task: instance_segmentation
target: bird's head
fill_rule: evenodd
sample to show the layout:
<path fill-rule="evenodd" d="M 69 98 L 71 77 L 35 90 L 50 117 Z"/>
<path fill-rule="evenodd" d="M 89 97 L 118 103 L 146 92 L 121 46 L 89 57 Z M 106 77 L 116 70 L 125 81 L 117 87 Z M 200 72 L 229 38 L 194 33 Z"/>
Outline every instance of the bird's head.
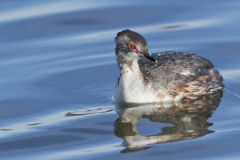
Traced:
<path fill-rule="evenodd" d="M 146 41 L 144 37 L 138 33 L 127 29 L 117 33 L 117 34 L 115 38 L 116 47 L 115 49 L 118 63 L 122 64 L 130 61 L 136 60 L 140 58 L 146 58 L 152 61 L 155 61 L 155 59 L 150 56 L 148 52 L 147 42 Z"/>

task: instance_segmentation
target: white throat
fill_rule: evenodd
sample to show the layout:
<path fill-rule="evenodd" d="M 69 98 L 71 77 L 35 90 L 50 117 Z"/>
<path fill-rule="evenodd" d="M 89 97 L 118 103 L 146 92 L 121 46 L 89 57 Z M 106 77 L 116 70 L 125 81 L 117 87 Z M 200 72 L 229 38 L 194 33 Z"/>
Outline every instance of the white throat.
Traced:
<path fill-rule="evenodd" d="M 135 59 L 130 62 L 132 63 L 125 64 L 121 66 L 121 76 L 119 77 L 119 81 L 116 88 L 115 99 L 117 102 L 132 103 L 148 103 L 154 102 L 154 96 L 152 88 L 150 85 L 145 83 L 143 77 L 142 73 L 141 73 L 137 59 Z"/>

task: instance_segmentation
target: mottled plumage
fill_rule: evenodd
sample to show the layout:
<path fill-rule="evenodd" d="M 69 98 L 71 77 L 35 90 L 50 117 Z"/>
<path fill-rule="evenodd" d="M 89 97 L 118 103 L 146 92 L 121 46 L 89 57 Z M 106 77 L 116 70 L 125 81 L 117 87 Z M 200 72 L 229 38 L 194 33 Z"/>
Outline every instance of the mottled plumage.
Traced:
<path fill-rule="evenodd" d="M 169 94 L 174 95 L 178 95 L 180 94 L 188 98 L 193 98 L 204 94 L 208 94 L 213 91 L 217 89 L 221 89 L 223 86 L 223 78 L 216 69 L 214 69 L 212 62 L 207 59 L 192 53 L 181 52 L 169 51 L 165 51 L 167 52 L 162 52 L 151 55 L 158 61 L 153 62 L 143 58 L 139 59 L 139 63 L 140 71 L 142 72 L 144 79 L 146 83 L 151 83 L 154 89 L 157 90 L 163 88 L 167 90 Z"/>
<path fill-rule="evenodd" d="M 115 39 L 116 43 L 116 55 L 121 74 L 117 85 L 115 97 L 117 102 L 132 103 L 151 103 L 167 101 L 178 101 L 185 98 L 194 99 L 200 96 L 212 93 L 223 88 L 223 78 L 214 67 L 211 61 L 207 59 L 191 53 L 170 51 L 149 55 L 148 50 L 147 43 L 143 36 L 138 33 L 129 30 L 125 30 L 118 33 Z"/>

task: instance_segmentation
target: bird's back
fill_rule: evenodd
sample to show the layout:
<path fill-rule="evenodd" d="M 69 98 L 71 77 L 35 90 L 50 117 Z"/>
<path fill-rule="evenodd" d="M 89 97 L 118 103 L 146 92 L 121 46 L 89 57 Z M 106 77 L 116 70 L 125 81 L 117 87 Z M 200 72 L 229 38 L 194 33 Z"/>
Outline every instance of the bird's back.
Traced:
<path fill-rule="evenodd" d="M 221 76 L 210 61 L 202 57 L 195 54 L 182 52 L 169 51 L 165 52 L 162 52 L 151 55 L 158 61 L 152 62 L 148 60 L 143 58 L 138 61 L 140 69 L 143 75 L 145 83 L 151 83 L 155 90 L 163 89 L 168 90 L 169 94 L 176 95 L 181 95 L 188 98 L 192 98 L 192 97 L 211 92 L 215 89 L 222 88 L 223 86 L 223 80 Z"/>

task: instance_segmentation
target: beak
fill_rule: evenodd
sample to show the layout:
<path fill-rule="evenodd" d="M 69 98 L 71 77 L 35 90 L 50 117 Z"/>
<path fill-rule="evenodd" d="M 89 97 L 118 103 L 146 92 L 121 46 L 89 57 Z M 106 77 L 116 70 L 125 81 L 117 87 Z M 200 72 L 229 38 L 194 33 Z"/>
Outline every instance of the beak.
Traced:
<path fill-rule="evenodd" d="M 150 61 L 156 62 L 157 60 L 155 58 L 151 57 L 149 53 L 146 52 L 146 53 L 141 52 L 137 49 L 135 45 L 131 46 L 131 48 L 136 50 L 136 53 L 140 56 L 142 56 L 149 60 L 152 60 Z"/>
<path fill-rule="evenodd" d="M 148 54 L 143 54 L 143 55 L 145 58 L 154 62 L 156 62 L 156 59 L 152 57 Z"/>

